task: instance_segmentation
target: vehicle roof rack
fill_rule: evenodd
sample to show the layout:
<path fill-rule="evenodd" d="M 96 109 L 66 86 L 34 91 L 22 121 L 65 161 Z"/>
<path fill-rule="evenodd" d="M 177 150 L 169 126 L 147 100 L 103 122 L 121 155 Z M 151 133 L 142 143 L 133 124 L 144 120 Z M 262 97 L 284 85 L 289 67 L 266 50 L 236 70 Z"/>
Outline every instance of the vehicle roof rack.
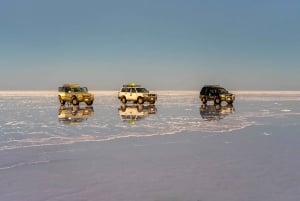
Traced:
<path fill-rule="evenodd" d="M 131 84 L 124 84 L 123 87 L 141 87 L 141 85 Z"/>
<path fill-rule="evenodd" d="M 63 84 L 63 87 L 67 87 L 76 88 L 81 86 L 78 84 Z"/>

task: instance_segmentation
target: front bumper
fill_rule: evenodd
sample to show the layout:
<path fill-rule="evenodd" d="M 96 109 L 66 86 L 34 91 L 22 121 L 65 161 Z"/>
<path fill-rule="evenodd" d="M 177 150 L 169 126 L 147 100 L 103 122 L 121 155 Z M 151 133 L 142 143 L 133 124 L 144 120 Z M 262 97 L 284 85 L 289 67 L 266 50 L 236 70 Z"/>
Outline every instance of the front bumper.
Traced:
<path fill-rule="evenodd" d="M 157 95 L 152 95 L 144 97 L 144 101 L 151 102 L 155 102 L 157 99 Z"/>

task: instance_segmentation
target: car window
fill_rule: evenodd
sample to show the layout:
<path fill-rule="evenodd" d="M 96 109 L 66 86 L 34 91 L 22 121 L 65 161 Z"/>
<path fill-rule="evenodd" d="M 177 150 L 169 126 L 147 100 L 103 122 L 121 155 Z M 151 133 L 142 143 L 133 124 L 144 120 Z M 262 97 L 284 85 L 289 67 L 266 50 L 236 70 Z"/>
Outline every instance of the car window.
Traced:
<path fill-rule="evenodd" d="M 212 95 L 216 95 L 216 89 L 211 88 L 209 91 L 210 94 Z"/>
<path fill-rule="evenodd" d="M 136 88 L 137 92 L 140 93 L 148 93 L 148 90 L 144 88 Z"/>
<path fill-rule="evenodd" d="M 79 87 L 77 88 L 76 88 L 71 89 L 75 92 L 82 92 L 83 90 L 83 89 Z"/>
<path fill-rule="evenodd" d="M 222 88 L 220 88 L 219 91 L 219 93 L 224 94 L 224 93 L 228 93 L 228 91 L 226 89 Z"/>
<path fill-rule="evenodd" d="M 122 88 L 122 92 L 130 92 L 130 88 Z"/>

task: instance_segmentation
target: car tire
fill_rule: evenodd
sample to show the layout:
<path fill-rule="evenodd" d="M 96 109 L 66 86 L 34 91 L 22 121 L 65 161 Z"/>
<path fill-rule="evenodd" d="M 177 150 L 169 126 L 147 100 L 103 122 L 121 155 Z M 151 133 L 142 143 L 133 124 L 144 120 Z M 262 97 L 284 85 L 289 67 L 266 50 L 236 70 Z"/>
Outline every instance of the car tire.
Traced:
<path fill-rule="evenodd" d="M 122 97 L 121 100 L 122 103 L 125 104 L 127 103 L 126 97 Z"/>
<path fill-rule="evenodd" d="M 59 97 L 59 101 L 62 106 L 65 105 L 65 100 L 62 99 L 60 95 Z"/>
<path fill-rule="evenodd" d="M 72 102 L 73 105 L 79 105 L 79 102 L 76 97 L 73 97 Z"/>
<path fill-rule="evenodd" d="M 144 102 L 143 98 L 139 97 L 137 101 L 139 105 L 140 104 L 143 104 Z"/>
<path fill-rule="evenodd" d="M 216 99 L 215 97 L 214 103 L 217 105 L 219 105 L 221 102 L 220 98 L 218 96 Z"/>

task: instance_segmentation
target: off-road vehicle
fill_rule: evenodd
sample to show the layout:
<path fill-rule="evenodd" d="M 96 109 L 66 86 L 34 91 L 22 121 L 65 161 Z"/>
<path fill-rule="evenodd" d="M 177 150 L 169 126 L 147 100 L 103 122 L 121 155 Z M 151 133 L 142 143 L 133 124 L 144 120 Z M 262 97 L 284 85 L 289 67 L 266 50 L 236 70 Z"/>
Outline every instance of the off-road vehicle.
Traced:
<path fill-rule="evenodd" d="M 65 105 L 66 102 L 68 102 L 74 105 L 79 105 L 80 102 L 84 102 L 88 105 L 92 105 L 94 100 L 94 96 L 90 93 L 88 91 L 87 87 L 81 87 L 80 85 L 76 84 L 65 84 L 61 87 L 58 87 L 58 99 L 61 104 L 61 105 Z"/>
<path fill-rule="evenodd" d="M 214 101 L 215 104 L 221 104 L 222 101 L 224 101 L 228 103 L 228 104 L 232 104 L 235 99 L 235 95 L 234 95 L 230 93 L 225 89 L 221 87 L 218 85 L 206 85 L 201 89 L 200 94 L 200 96 L 199 97 L 203 104 L 206 104 L 208 100 L 209 101 Z"/>
<path fill-rule="evenodd" d="M 151 104 L 155 104 L 156 99 L 157 101 L 157 96 L 158 95 L 149 93 L 149 91 L 145 88 L 141 87 L 141 85 L 137 85 L 133 83 L 129 83 L 131 84 L 123 85 L 123 86 L 118 93 L 118 99 L 124 104 L 125 104 L 129 101 L 133 102 L 134 103 L 143 104 L 144 102 L 148 102 Z"/>

